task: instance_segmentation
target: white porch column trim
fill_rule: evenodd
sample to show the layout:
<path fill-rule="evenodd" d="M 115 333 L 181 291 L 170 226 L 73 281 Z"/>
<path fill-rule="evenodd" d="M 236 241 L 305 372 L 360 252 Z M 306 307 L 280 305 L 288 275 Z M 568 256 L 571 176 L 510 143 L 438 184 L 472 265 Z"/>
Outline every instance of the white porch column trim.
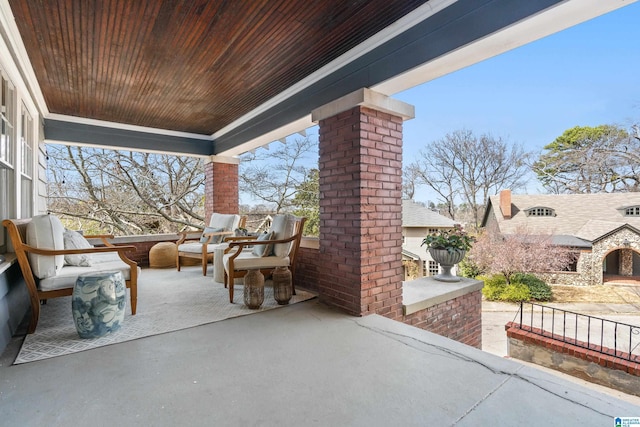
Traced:
<path fill-rule="evenodd" d="M 342 112 L 347 111 L 357 106 L 362 106 L 396 116 L 400 117 L 404 120 L 408 120 L 415 117 L 415 107 L 411 105 L 367 88 L 361 88 L 351 93 L 312 111 L 312 121 L 317 123 L 321 120 L 334 116 Z"/>
<path fill-rule="evenodd" d="M 206 158 L 205 163 L 205 164 L 212 163 L 237 164 L 240 164 L 240 158 L 238 157 L 233 157 L 214 155 Z"/>

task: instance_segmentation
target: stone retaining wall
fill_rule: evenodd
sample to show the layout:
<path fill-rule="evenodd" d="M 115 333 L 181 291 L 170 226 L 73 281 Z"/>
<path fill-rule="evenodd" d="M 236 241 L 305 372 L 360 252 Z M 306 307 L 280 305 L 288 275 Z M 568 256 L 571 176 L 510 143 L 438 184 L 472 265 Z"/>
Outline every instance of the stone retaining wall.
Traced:
<path fill-rule="evenodd" d="M 548 337 L 539 335 L 540 331 L 534 328 L 534 332 L 522 330 L 517 324 L 510 322 L 505 327 L 508 339 L 508 356 L 557 370 L 582 379 L 631 394 L 640 396 L 640 362 L 628 360 L 628 354 L 622 354 L 618 357 L 601 353 L 595 350 L 600 349 L 597 345 L 589 349 Z M 601 350 L 613 353 L 612 349 L 602 348 Z"/>

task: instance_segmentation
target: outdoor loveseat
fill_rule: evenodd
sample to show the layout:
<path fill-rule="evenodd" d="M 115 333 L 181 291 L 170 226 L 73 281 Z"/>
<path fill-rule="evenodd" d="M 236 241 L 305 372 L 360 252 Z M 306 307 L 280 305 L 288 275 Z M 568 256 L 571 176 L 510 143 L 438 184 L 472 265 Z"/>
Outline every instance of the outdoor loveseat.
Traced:
<path fill-rule="evenodd" d="M 72 295 L 77 277 L 82 274 L 104 271 L 121 271 L 130 291 L 131 314 L 135 316 L 137 301 L 137 281 L 139 270 L 137 263 L 126 257 L 125 252 L 135 250 L 135 246 L 115 246 L 108 241 L 113 235 L 83 236 L 77 232 L 66 229 L 55 215 L 40 215 L 29 219 L 6 219 L 2 223 L 7 229 L 29 293 L 32 310 L 28 333 L 34 333 L 38 322 L 40 310 L 40 302 L 52 298 Z M 105 247 L 93 247 L 87 239 L 99 238 Z"/>

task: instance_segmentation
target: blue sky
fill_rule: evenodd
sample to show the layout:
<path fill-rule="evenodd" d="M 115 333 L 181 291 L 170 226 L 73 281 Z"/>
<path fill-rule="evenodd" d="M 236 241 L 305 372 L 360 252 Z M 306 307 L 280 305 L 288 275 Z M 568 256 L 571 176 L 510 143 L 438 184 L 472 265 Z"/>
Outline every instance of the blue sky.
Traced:
<path fill-rule="evenodd" d="M 511 142 L 522 144 L 526 150 L 538 152 L 566 130 L 575 126 L 596 126 L 602 124 L 616 124 L 627 127 L 640 121 L 640 2 L 631 5 L 427 83 L 393 96 L 416 106 L 416 118 L 404 123 L 404 163 L 410 162 L 425 144 L 442 138 L 448 133 L 462 128 L 471 130 L 476 134 L 488 133 Z M 415 198 L 421 202 L 435 198 L 425 189 L 421 189 Z M 534 178 L 528 188 L 529 192 L 542 191 Z"/>
<path fill-rule="evenodd" d="M 461 129 L 469 129 L 477 135 L 487 133 L 524 146 L 525 150 L 538 152 L 566 130 L 575 126 L 595 126 L 603 124 L 616 124 L 626 127 L 640 122 L 640 21 L 640 2 L 638 2 L 477 64 L 393 96 L 415 106 L 417 117 L 404 123 L 404 165 L 410 163 L 427 143 L 441 139 L 448 133 Z M 434 193 L 423 187 L 418 189 L 415 200 L 437 202 Z M 533 177 L 526 191 L 534 193 L 543 191 Z M 251 203 L 248 197 L 241 194 L 241 203 Z M 317 138 L 317 127 L 310 130 L 310 136 Z"/>

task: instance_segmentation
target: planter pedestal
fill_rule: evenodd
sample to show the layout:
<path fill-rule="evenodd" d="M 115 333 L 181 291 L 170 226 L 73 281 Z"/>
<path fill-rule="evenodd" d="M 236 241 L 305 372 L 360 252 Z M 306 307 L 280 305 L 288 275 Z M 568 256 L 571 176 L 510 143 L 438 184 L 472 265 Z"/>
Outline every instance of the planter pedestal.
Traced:
<path fill-rule="evenodd" d="M 461 277 L 455 276 L 451 273 L 451 269 L 463 259 L 467 251 L 455 250 L 450 253 L 447 249 L 429 248 L 429 252 L 433 260 L 439 263 L 442 269 L 442 273 L 434 277 L 435 280 L 446 282 L 459 282 Z"/>

